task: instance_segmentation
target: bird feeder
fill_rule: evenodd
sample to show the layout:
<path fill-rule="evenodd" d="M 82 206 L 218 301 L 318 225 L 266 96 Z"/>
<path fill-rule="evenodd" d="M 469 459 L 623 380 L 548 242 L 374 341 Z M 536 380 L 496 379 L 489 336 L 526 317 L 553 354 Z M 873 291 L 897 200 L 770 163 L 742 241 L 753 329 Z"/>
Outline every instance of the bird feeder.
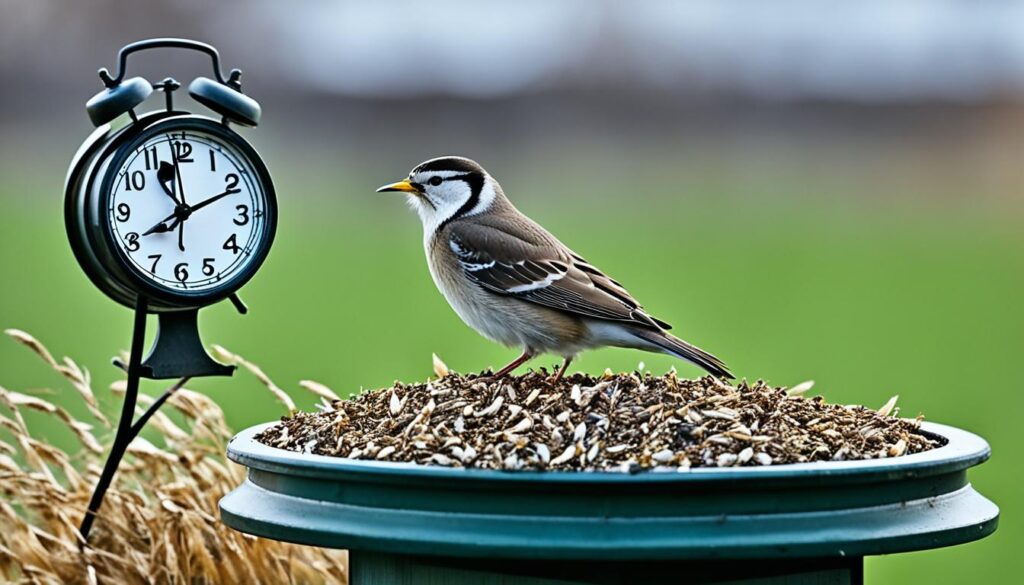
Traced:
<path fill-rule="evenodd" d="M 979 540 L 996 530 L 999 509 L 970 485 L 966 471 L 990 457 L 989 445 L 977 435 L 949 426 L 924 422 L 922 430 L 945 441 L 941 448 L 894 458 L 751 467 L 697 468 L 684 472 L 508 472 L 346 459 L 285 451 L 258 443 L 253 437 L 270 425 L 250 427 L 230 441 L 228 457 L 249 468 L 247 481 L 220 501 L 222 520 L 229 526 L 253 535 L 302 544 L 351 550 L 351 583 L 358 585 L 429 583 L 499 585 L 666 583 L 846 584 L 863 582 L 863 557 L 936 548 Z"/>

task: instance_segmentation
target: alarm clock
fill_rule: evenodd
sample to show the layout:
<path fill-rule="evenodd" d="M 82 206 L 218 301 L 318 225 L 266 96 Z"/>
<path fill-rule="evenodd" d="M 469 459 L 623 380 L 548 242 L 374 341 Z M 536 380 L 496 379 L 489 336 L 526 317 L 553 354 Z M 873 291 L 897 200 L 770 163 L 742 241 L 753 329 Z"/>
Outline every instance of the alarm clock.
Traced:
<path fill-rule="evenodd" d="M 260 155 L 231 125 L 256 127 L 262 112 L 257 102 L 242 93 L 238 68 L 223 76 L 218 51 L 208 44 L 186 39 L 163 38 L 140 41 L 121 48 L 116 76 L 104 68 L 98 71 L 105 88 L 86 103 L 86 111 L 97 129 L 81 146 L 71 162 L 65 185 L 65 225 L 73 253 L 90 280 L 112 300 L 135 309 L 128 364 L 114 362 L 127 372 L 124 400 L 114 441 L 79 528 L 86 541 L 119 464 L 130 443 L 157 409 L 192 377 L 232 375 L 234 367 L 216 362 L 206 353 L 198 332 L 198 309 L 228 298 L 242 314 L 247 311 L 236 293 L 258 271 L 270 249 L 277 226 L 277 203 L 272 179 Z M 171 77 L 154 85 L 142 77 L 126 78 L 128 56 L 139 51 L 162 48 L 194 50 L 210 56 L 215 78 L 197 77 L 188 87 L 189 96 L 216 115 L 209 117 L 174 108 L 174 93 L 181 85 Z M 141 378 L 181 378 L 150 404 L 133 424 Z M 146 359 L 142 358 L 148 314 L 158 314 L 157 338 Z M 164 93 L 164 107 L 140 116 L 135 110 L 158 89 Z"/>
<path fill-rule="evenodd" d="M 159 39 L 130 45 L 120 52 L 120 74 L 115 78 L 100 70 L 107 88 L 88 101 L 87 110 L 97 129 L 80 148 L 71 165 L 65 191 L 67 234 L 80 265 L 96 286 L 118 303 L 134 308 L 138 295 L 146 295 L 152 312 L 183 310 L 208 305 L 232 295 L 254 275 L 268 254 L 276 231 L 277 211 L 273 182 L 261 156 L 230 125 L 256 126 L 261 112 L 257 102 L 241 93 L 236 71 L 226 81 L 221 74 L 216 49 L 201 43 L 175 39 Z M 179 85 L 170 78 L 157 86 L 167 95 L 166 109 L 139 116 L 133 110 L 155 90 L 143 77 L 124 80 L 126 56 L 141 49 L 170 46 L 198 49 L 213 56 L 216 81 L 201 76 L 188 87 L 190 95 L 219 115 L 220 120 L 173 109 L 172 93 Z M 124 114 L 130 114 L 129 122 L 116 130 L 110 123 Z"/>
<path fill-rule="evenodd" d="M 259 270 L 273 243 L 277 222 L 277 205 L 273 182 L 262 157 L 232 126 L 256 127 L 262 114 L 259 104 L 241 91 L 239 69 L 222 75 L 218 51 L 210 45 L 186 39 L 150 39 L 121 48 L 117 75 L 100 68 L 99 75 L 105 88 L 86 103 L 86 111 L 97 129 L 82 145 L 72 160 L 65 185 L 65 225 L 73 253 L 89 279 L 111 299 L 128 307 L 160 315 L 160 336 L 141 373 L 145 377 L 228 374 L 227 367 L 216 364 L 202 349 L 195 324 L 196 310 L 229 297 L 242 313 L 245 309 L 236 293 Z M 212 58 L 214 78 L 198 77 L 188 87 L 189 96 L 216 115 L 209 117 L 175 108 L 174 93 L 181 85 L 170 77 L 154 85 L 142 77 L 126 78 L 128 56 L 139 51 L 160 48 L 196 50 Z M 135 110 L 156 91 L 164 92 L 163 108 L 141 115 Z"/>

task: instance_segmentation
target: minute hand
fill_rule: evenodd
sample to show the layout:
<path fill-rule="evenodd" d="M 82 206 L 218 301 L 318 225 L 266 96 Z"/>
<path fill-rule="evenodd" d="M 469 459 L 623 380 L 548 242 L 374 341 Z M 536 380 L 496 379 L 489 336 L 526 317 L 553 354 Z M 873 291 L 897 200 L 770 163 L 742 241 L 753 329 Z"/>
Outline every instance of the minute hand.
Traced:
<path fill-rule="evenodd" d="M 223 192 L 206 199 L 199 203 L 190 207 L 190 213 L 193 213 L 229 195 L 241 192 L 241 189 L 229 189 Z"/>

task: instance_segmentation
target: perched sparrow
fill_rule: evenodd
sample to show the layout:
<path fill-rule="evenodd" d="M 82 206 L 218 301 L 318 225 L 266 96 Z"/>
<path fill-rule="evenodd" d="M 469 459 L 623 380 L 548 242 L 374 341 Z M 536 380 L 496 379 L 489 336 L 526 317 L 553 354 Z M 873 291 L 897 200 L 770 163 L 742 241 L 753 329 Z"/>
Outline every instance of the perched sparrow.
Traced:
<path fill-rule="evenodd" d="M 442 294 L 464 322 L 489 339 L 524 350 L 522 355 L 494 374 L 499 378 L 538 354 L 547 352 L 563 356 L 564 362 L 554 380 L 560 379 L 573 358 L 582 350 L 606 346 L 626 347 L 670 354 L 692 362 L 716 376 L 732 378 L 724 363 L 714 356 L 665 332 L 671 326 L 649 315 L 621 285 L 597 269 L 512 205 L 497 182 L 477 163 L 466 158 L 450 156 L 428 160 L 412 170 L 407 179 L 378 188 L 377 192 L 406 192 L 424 227 L 424 245 L 431 275 Z"/>

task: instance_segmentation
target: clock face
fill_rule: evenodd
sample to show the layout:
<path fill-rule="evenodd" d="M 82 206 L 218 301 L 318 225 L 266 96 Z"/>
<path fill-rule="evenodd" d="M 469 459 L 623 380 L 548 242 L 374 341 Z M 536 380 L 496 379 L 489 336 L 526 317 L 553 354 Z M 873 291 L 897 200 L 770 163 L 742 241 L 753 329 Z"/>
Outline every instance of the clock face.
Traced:
<path fill-rule="evenodd" d="M 138 144 L 125 157 L 112 183 L 105 211 L 113 240 L 136 275 L 159 288 L 183 294 L 203 294 L 228 286 L 232 280 L 249 272 L 250 263 L 261 257 L 259 247 L 266 244 L 268 202 L 261 175 L 242 151 L 220 136 L 199 129 L 158 133 Z"/>

